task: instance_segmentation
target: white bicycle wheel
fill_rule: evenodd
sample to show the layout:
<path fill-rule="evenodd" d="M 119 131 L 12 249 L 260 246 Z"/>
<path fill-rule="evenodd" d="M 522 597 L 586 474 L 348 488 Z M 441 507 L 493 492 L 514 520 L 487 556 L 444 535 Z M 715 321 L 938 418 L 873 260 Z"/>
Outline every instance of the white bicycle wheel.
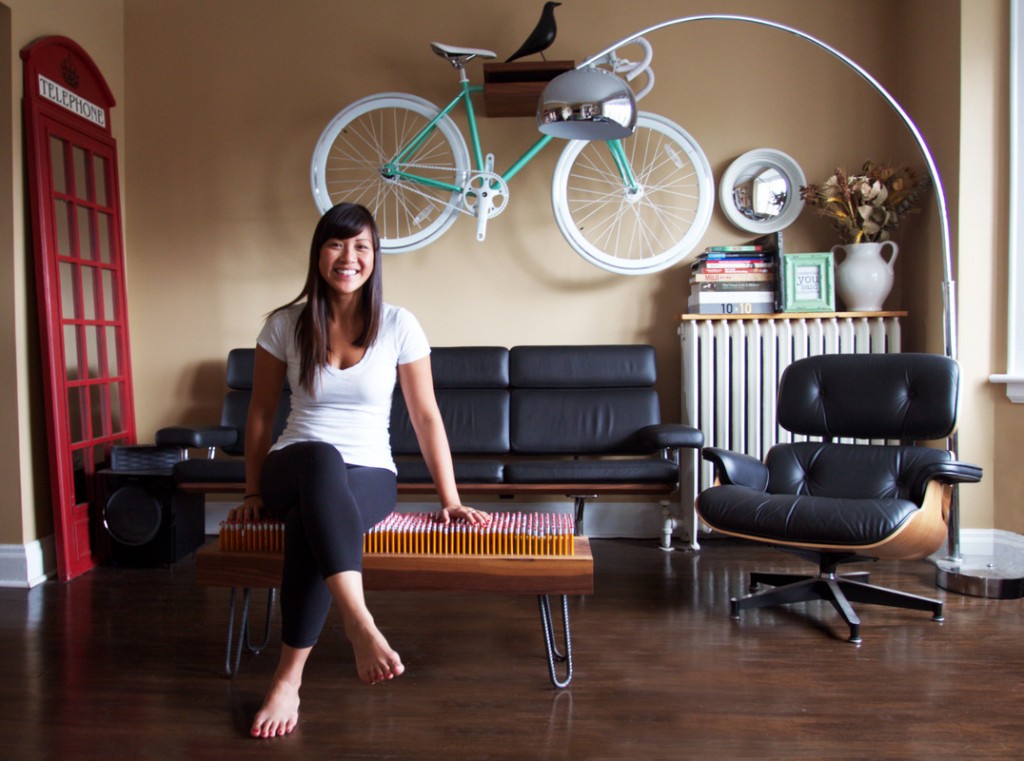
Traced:
<path fill-rule="evenodd" d="M 558 227 L 571 246 L 586 260 L 613 273 L 634 275 L 657 273 L 682 259 L 697 245 L 710 223 L 714 202 L 714 191 L 710 166 L 702 150 L 685 130 L 664 117 L 641 111 L 634 134 L 621 142 L 638 186 L 634 192 L 627 188 L 606 142 L 570 140 L 555 166 L 552 188 L 552 205 Z"/>
<path fill-rule="evenodd" d="M 449 188 L 461 185 L 469 170 L 469 155 L 463 137 L 452 120 L 446 116 L 440 119 L 435 128 L 421 144 L 398 162 L 393 161 L 440 111 L 432 103 L 416 96 L 399 93 L 384 93 L 360 99 L 339 112 L 322 132 L 314 150 L 311 167 L 311 184 L 314 201 L 322 213 L 341 201 L 360 203 L 373 213 L 380 233 L 382 252 L 403 253 L 425 246 L 440 237 L 456 220 L 462 200 L 461 192 Z M 392 173 L 389 164 L 395 170 L 449 186 L 437 187 Z"/>

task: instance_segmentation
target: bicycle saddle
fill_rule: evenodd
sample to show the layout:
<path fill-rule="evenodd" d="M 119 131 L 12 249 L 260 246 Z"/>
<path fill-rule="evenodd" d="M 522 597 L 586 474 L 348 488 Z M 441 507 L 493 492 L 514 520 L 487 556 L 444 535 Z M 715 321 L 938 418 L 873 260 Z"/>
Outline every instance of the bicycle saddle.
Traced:
<path fill-rule="evenodd" d="M 485 59 L 491 59 L 496 58 L 496 54 L 490 50 L 452 46 L 436 42 L 431 42 L 431 49 L 438 55 L 445 58 L 454 65 L 460 65 L 478 56 Z"/>

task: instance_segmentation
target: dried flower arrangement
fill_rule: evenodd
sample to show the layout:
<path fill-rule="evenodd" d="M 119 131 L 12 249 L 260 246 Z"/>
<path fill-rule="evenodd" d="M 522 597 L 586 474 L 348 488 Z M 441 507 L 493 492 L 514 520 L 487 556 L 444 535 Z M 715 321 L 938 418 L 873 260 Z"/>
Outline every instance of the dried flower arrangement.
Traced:
<path fill-rule="evenodd" d="M 827 218 L 838 232 L 842 243 L 858 243 L 888 240 L 906 215 L 917 212 L 921 197 L 931 185 L 930 177 L 920 175 L 908 166 L 898 168 L 867 161 L 858 175 L 848 175 L 840 168 L 836 168 L 835 174 L 819 185 L 808 185 L 800 188 L 801 198 L 821 216 Z"/>

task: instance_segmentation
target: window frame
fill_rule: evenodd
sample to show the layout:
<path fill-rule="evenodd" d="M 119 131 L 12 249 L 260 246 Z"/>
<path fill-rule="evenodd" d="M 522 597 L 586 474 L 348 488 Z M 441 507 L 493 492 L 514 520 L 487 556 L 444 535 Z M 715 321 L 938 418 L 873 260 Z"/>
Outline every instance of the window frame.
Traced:
<path fill-rule="evenodd" d="M 1024 319 L 1024 214 L 1019 207 L 1024 201 L 1024 17 L 1019 0 L 1010 0 L 1010 127 L 1009 134 L 1010 164 L 1009 215 L 1007 330 L 1007 373 L 990 375 L 990 382 L 1005 383 L 1007 396 L 1014 403 L 1024 403 L 1024 331 L 1020 328 Z"/>

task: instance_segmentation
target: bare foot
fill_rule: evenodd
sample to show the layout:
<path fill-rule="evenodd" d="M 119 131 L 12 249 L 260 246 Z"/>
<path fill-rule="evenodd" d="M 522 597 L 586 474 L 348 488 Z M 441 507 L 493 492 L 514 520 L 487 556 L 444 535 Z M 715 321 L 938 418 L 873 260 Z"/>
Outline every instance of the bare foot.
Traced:
<path fill-rule="evenodd" d="M 402 674 L 405 668 L 401 661 L 399 654 L 390 647 L 383 635 L 372 623 L 366 626 L 357 626 L 346 633 L 353 647 L 358 675 L 365 684 L 375 684 L 392 679 Z"/>
<path fill-rule="evenodd" d="M 298 686 L 286 681 L 278 679 L 272 685 L 265 698 L 263 705 L 255 717 L 250 732 L 253 737 L 265 738 L 290 734 L 295 727 L 298 719 L 299 697 Z"/>

